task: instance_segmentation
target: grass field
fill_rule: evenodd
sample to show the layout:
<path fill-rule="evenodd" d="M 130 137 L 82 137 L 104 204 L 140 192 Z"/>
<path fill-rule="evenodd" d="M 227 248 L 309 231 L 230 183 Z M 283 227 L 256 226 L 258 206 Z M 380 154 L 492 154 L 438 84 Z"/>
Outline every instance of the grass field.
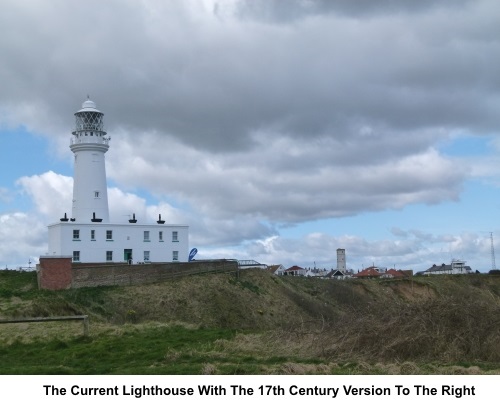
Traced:
<path fill-rule="evenodd" d="M 84 337 L 81 322 L 63 322 L 0 324 L 0 374 L 411 374 L 500 374 L 500 277 L 481 275 L 418 279 L 407 281 L 338 281 L 297 278 L 277 278 L 261 271 L 250 270 L 237 279 L 228 275 L 194 277 L 148 286 L 93 288 L 53 292 L 37 290 L 35 273 L 0 271 L 0 319 L 87 314 L 90 318 L 90 334 Z"/>

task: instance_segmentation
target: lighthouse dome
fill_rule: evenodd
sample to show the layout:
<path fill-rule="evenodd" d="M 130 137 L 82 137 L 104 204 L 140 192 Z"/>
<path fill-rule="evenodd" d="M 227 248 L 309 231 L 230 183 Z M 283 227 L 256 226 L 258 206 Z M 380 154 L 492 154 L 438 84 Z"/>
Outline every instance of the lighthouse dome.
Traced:
<path fill-rule="evenodd" d="M 82 104 L 82 108 L 91 108 L 96 109 L 96 104 L 92 100 L 88 99 Z"/>
<path fill-rule="evenodd" d="M 96 107 L 96 103 L 91 100 L 89 98 L 83 102 L 82 105 L 82 109 L 77 112 L 90 112 L 88 111 L 96 112 L 100 112 Z"/>

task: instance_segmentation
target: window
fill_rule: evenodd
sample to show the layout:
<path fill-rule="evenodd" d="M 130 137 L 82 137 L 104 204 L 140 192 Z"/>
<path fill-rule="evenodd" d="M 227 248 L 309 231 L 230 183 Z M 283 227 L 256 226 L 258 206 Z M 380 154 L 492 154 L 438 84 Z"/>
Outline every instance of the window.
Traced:
<path fill-rule="evenodd" d="M 78 230 L 73 230 L 73 240 L 79 240 L 80 238 L 80 231 Z"/>
<path fill-rule="evenodd" d="M 94 197 L 97 198 L 99 198 L 99 191 L 95 191 L 94 193 Z"/>
<path fill-rule="evenodd" d="M 172 260 L 174 261 L 178 261 L 178 251 L 173 251 L 172 254 Z"/>
<path fill-rule="evenodd" d="M 113 261 L 113 251 L 106 251 L 106 261 Z"/>
<path fill-rule="evenodd" d="M 148 231 L 144 231 L 144 240 L 145 242 L 149 242 L 150 240 L 150 232 Z"/>
<path fill-rule="evenodd" d="M 112 240 L 113 236 L 113 231 L 111 230 L 107 230 L 106 233 L 106 240 Z"/>
<path fill-rule="evenodd" d="M 150 251 L 144 251 L 144 261 L 146 262 L 150 261 Z"/>
<path fill-rule="evenodd" d="M 90 233 L 91 240 L 95 240 L 95 230 L 91 230 Z"/>
<path fill-rule="evenodd" d="M 163 241 L 163 231 L 159 231 L 159 241 Z"/>
<path fill-rule="evenodd" d="M 79 262 L 80 260 L 80 251 L 73 251 L 73 262 Z"/>
<path fill-rule="evenodd" d="M 178 242 L 178 233 L 177 231 L 173 231 L 172 234 L 172 242 Z"/>

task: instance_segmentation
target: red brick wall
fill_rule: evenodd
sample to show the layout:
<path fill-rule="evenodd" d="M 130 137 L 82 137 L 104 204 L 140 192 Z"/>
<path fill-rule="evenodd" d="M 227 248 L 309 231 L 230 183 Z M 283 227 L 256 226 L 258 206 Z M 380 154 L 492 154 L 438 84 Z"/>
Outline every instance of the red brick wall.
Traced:
<path fill-rule="evenodd" d="M 165 281 L 170 279 L 192 275 L 208 273 L 215 273 L 236 272 L 238 269 L 238 263 L 234 260 L 214 260 L 212 261 L 199 261 L 175 263 L 161 263 L 139 264 L 128 265 L 126 264 L 104 265 L 94 264 L 89 265 L 83 264 L 73 265 L 73 273 L 72 288 L 120 285 L 138 285 Z"/>
<path fill-rule="evenodd" d="M 53 290 L 70 288 L 121 285 L 135 285 L 159 282 L 174 278 L 207 273 L 222 273 L 238 271 L 238 263 L 234 260 L 195 261 L 186 263 L 158 263 L 129 265 L 125 264 L 89 263 L 73 263 L 70 257 L 63 258 L 41 257 L 38 274 L 39 288 Z"/>
<path fill-rule="evenodd" d="M 38 280 L 39 288 L 43 289 L 56 290 L 71 288 L 72 284 L 72 257 L 40 257 L 39 264 Z"/>

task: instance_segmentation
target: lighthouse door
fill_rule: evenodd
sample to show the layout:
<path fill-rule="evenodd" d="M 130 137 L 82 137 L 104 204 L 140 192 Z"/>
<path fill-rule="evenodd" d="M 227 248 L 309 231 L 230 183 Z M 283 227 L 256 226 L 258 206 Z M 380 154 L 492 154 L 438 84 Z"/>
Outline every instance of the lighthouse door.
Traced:
<path fill-rule="evenodd" d="M 132 261 L 132 249 L 124 249 L 124 260 L 129 263 L 133 262 Z"/>

